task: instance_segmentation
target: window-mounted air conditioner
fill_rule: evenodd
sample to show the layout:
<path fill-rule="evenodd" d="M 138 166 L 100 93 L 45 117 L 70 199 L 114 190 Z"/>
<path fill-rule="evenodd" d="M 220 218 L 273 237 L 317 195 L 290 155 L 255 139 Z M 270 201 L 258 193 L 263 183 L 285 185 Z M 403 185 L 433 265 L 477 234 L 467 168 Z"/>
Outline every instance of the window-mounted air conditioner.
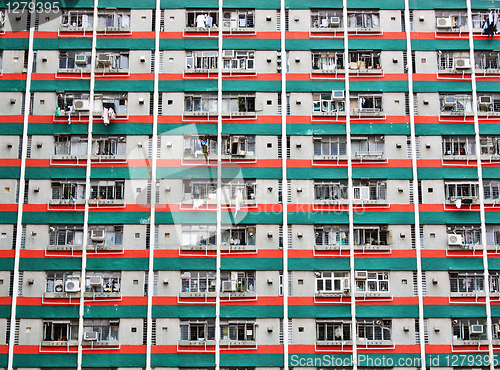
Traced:
<path fill-rule="evenodd" d="M 75 63 L 78 64 L 83 64 L 83 65 L 87 64 L 87 56 L 84 54 L 77 54 L 75 57 Z"/>
<path fill-rule="evenodd" d="M 79 279 L 70 279 L 65 282 L 65 291 L 68 292 L 79 292 L 80 290 L 80 284 Z"/>
<path fill-rule="evenodd" d="M 365 270 L 363 271 L 355 271 L 355 278 L 358 279 L 366 279 L 367 277 L 367 271 Z"/>
<path fill-rule="evenodd" d="M 90 109 L 90 105 L 88 100 L 74 100 L 73 105 L 74 109 L 77 111 L 89 111 Z"/>
<path fill-rule="evenodd" d="M 87 332 L 84 332 L 83 339 L 89 341 L 97 341 L 98 339 L 98 332 L 89 331 L 85 331 Z"/>
<path fill-rule="evenodd" d="M 482 106 L 490 106 L 492 103 L 492 97 L 490 96 L 480 96 L 479 99 L 479 105 Z"/>
<path fill-rule="evenodd" d="M 436 24 L 437 28 L 451 28 L 452 26 L 452 19 L 448 17 L 449 18 L 437 18 L 437 20 Z"/>
<path fill-rule="evenodd" d="M 232 59 L 233 57 L 233 50 L 223 50 L 223 59 Z"/>
<path fill-rule="evenodd" d="M 330 24 L 335 27 L 341 26 L 340 25 L 340 17 L 331 17 L 330 20 Z"/>
<path fill-rule="evenodd" d="M 105 65 L 110 65 L 111 63 L 111 55 L 107 53 L 100 53 L 99 55 L 98 53 L 97 60 L 98 64 Z"/>
<path fill-rule="evenodd" d="M 90 284 L 92 286 L 101 286 L 102 284 L 102 277 L 100 276 L 93 276 L 89 278 Z"/>
<path fill-rule="evenodd" d="M 104 241 L 105 237 L 105 231 L 103 230 L 92 230 L 91 233 L 91 240 L 93 241 L 100 242 Z"/>
<path fill-rule="evenodd" d="M 470 333 L 473 334 L 482 334 L 483 332 L 483 325 L 470 325 Z"/>
<path fill-rule="evenodd" d="M 456 102 L 456 101 L 455 97 L 448 96 L 444 98 L 444 106 L 447 107 L 451 107 L 455 106 Z"/>
<path fill-rule="evenodd" d="M 236 281 L 223 281 L 222 284 L 222 291 L 225 292 L 232 292 L 236 291 Z"/>
<path fill-rule="evenodd" d="M 460 246 L 462 243 L 462 235 L 458 234 L 448 234 L 448 245 L 453 246 Z"/>
<path fill-rule="evenodd" d="M 335 100 L 343 100 L 344 98 L 344 90 L 333 90 L 332 93 L 332 99 Z"/>

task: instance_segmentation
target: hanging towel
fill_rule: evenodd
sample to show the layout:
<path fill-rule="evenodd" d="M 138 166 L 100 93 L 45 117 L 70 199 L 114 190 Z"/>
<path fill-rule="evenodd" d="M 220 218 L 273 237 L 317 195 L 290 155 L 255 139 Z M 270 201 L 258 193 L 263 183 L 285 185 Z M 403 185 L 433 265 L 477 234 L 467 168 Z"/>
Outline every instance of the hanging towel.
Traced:
<path fill-rule="evenodd" d="M 108 110 L 108 115 L 110 120 L 113 119 L 117 118 L 116 117 L 116 114 L 112 107 L 111 106 Z"/>
<path fill-rule="evenodd" d="M 197 209 L 201 206 L 203 205 L 204 200 L 202 199 L 194 199 L 193 202 L 193 209 Z"/>
<path fill-rule="evenodd" d="M 199 14 L 196 18 L 196 27 L 200 28 L 204 28 L 205 26 L 205 16 L 203 14 Z"/>
<path fill-rule="evenodd" d="M 60 115 L 60 110 L 58 105 L 56 103 L 56 117 L 59 117 Z"/>
<path fill-rule="evenodd" d="M 103 110 L 102 117 L 105 125 L 108 125 L 109 123 L 109 113 L 108 108 L 104 107 Z"/>
<path fill-rule="evenodd" d="M 456 207 L 460 209 L 461 207 L 462 202 L 461 199 L 457 199 L 455 202 Z"/>
<path fill-rule="evenodd" d="M 71 122 L 71 113 L 73 110 L 73 106 L 71 105 L 72 106 L 68 106 L 68 123 L 70 126 Z"/>

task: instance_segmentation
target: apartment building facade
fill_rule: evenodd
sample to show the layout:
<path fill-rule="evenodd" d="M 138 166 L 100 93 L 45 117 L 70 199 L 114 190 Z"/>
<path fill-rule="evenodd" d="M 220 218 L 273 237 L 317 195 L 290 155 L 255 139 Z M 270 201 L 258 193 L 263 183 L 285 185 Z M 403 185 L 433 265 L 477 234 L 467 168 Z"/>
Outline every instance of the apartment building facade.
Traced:
<path fill-rule="evenodd" d="M 384 1 L 376 3 L 353 1 L 173 1 L 70 0 L 37 4 L 0 2 L 0 168 L 0 333 L 0 368 L 29 370 L 68 369 L 225 369 L 278 370 L 283 368 L 326 369 L 487 369 L 496 367 L 500 341 L 500 54 L 496 31 L 499 5 L 498 1 Z"/>

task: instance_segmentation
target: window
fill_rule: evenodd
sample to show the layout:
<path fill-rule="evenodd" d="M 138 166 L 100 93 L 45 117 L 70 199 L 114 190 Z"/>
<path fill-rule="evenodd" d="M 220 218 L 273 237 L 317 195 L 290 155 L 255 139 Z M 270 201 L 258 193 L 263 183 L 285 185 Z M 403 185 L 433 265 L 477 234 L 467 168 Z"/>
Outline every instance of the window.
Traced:
<path fill-rule="evenodd" d="M 443 155 L 464 156 L 471 155 L 475 155 L 475 137 L 467 137 L 461 136 L 463 137 L 453 136 L 443 136 Z"/>
<path fill-rule="evenodd" d="M 377 95 L 359 94 L 354 93 L 350 100 L 351 104 L 351 108 L 354 114 L 379 113 L 383 111 L 382 102 L 382 95 L 378 94 Z"/>
<path fill-rule="evenodd" d="M 255 292 L 255 272 L 243 271 L 221 271 L 221 292 L 234 292 L 251 293 Z"/>
<path fill-rule="evenodd" d="M 466 112 L 472 112 L 472 95 L 451 95 L 440 95 L 440 112 L 447 114 L 454 114 L 452 113 L 462 114 Z"/>
<path fill-rule="evenodd" d="M 256 183 L 249 180 L 245 183 L 238 183 L 237 180 L 233 180 L 235 183 L 222 181 L 222 197 L 221 201 L 225 204 L 234 204 L 242 199 L 243 201 L 255 199 L 256 187 Z M 183 185 L 183 197 L 185 200 L 200 199 L 206 200 L 211 199 L 216 200 L 217 184 L 216 180 L 205 179 L 207 180 L 184 180 Z"/>
<path fill-rule="evenodd" d="M 229 321 L 225 322 L 221 322 L 221 340 L 226 341 L 256 341 L 256 325 L 255 320 L 249 320 L 241 319 L 239 320 Z"/>
<path fill-rule="evenodd" d="M 237 95 L 223 96 L 222 105 L 222 111 L 226 113 L 247 112 L 256 112 L 256 99 L 254 95 L 245 95 L 235 94 Z M 260 107 L 258 110 L 262 110 Z"/>
<path fill-rule="evenodd" d="M 352 340 L 351 335 L 351 323 L 348 321 L 322 320 L 318 320 L 316 323 L 316 339 L 318 342 L 323 341 L 347 341 Z"/>
<path fill-rule="evenodd" d="M 491 271 L 490 269 L 489 274 L 489 289 L 490 293 L 499 293 L 500 291 L 500 272 L 498 271 Z"/>
<path fill-rule="evenodd" d="M 182 245 L 188 246 L 215 245 L 216 243 L 216 225 L 182 225 Z"/>
<path fill-rule="evenodd" d="M 312 51 L 312 68 L 313 72 L 320 71 L 332 71 L 338 69 L 344 69 L 344 55 L 342 51 Z"/>
<path fill-rule="evenodd" d="M 349 289 L 349 272 L 345 271 L 335 271 L 331 272 L 328 271 L 316 272 L 316 293 L 342 293 L 344 290 Z"/>
<path fill-rule="evenodd" d="M 89 225 L 89 245 L 91 244 L 111 246 L 116 245 L 123 245 L 123 226 L 114 225 L 102 226 L 93 225 Z"/>
<path fill-rule="evenodd" d="M 212 69 L 217 69 L 217 61 L 218 51 L 194 51 L 192 52 L 187 52 L 186 63 L 186 69 L 189 70 Z"/>
<path fill-rule="evenodd" d="M 126 146 L 125 137 L 104 137 L 94 136 L 92 140 L 92 155 L 126 155 Z"/>
<path fill-rule="evenodd" d="M 315 201 L 335 200 L 348 199 L 347 182 L 348 181 L 342 180 L 338 181 L 315 181 L 314 185 L 315 197 Z"/>
<path fill-rule="evenodd" d="M 467 12 L 465 11 L 459 12 L 461 11 L 439 10 L 435 10 L 436 18 L 436 28 L 439 30 L 444 31 L 452 29 L 455 30 L 462 30 L 467 29 Z"/>
<path fill-rule="evenodd" d="M 324 156 L 339 155 L 347 155 L 346 150 L 346 136 L 324 136 L 322 137 L 313 137 L 313 148 L 315 156 L 319 156 L 324 155 Z"/>
<path fill-rule="evenodd" d="M 315 245 L 327 246 L 332 245 L 349 245 L 349 230 L 348 226 L 316 226 L 315 229 Z"/>
<path fill-rule="evenodd" d="M 79 101 L 83 102 L 82 106 L 85 106 L 85 111 L 88 112 L 90 108 L 89 107 L 89 93 L 59 93 L 57 96 L 57 102 L 56 117 L 58 109 L 60 115 L 67 114 L 75 113 L 74 102 Z M 84 111 L 84 109 L 80 109 L 77 111 Z"/>
<path fill-rule="evenodd" d="M 480 318 L 478 319 L 458 319 L 452 320 L 452 338 L 454 341 L 459 340 L 469 341 L 470 340 L 487 340 L 487 327 L 485 318 Z"/>
<path fill-rule="evenodd" d="M 223 50 L 223 70 L 236 70 L 240 71 L 242 70 L 255 71 L 255 51 L 231 50 Z"/>
<path fill-rule="evenodd" d="M 224 10 L 223 15 L 223 28 L 237 29 L 254 28 L 255 26 L 255 10 Z"/>
<path fill-rule="evenodd" d="M 238 226 L 234 225 L 232 226 L 228 226 L 222 225 L 222 229 L 221 242 L 222 245 L 247 245 L 251 246 L 256 245 L 256 226 Z"/>
<path fill-rule="evenodd" d="M 82 136 L 66 135 L 55 135 L 54 138 L 54 155 L 66 155 L 81 156 L 87 154 L 87 137 Z"/>
<path fill-rule="evenodd" d="M 91 181 L 91 199 L 110 200 L 122 200 L 124 196 L 124 180 L 113 180 L 111 181 Z"/>
<path fill-rule="evenodd" d="M 438 70 L 442 72 L 448 71 L 453 72 L 471 68 L 469 52 L 467 51 L 438 51 L 437 58 Z"/>
<path fill-rule="evenodd" d="M 481 231 L 479 226 L 448 226 L 448 234 L 460 235 L 461 245 L 467 246 L 472 245 L 477 245 L 481 244 Z"/>
<path fill-rule="evenodd" d="M 386 226 L 354 226 L 354 245 L 358 246 L 369 245 L 388 245 L 393 243 L 390 237 L 390 232 Z"/>
<path fill-rule="evenodd" d="M 215 319 L 208 319 L 204 320 L 203 319 L 199 320 L 180 320 L 180 341 L 200 341 L 215 340 Z"/>
<path fill-rule="evenodd" d="M 64 320 L 43 320 L 43 341 L 56 341 L 61 342 L 74 341 L 78 341 L 78 319 L 70 319 Z"/>
<path fill-rule="evenodd" d="M 98 333 L 97 335 L 98 341 L 118 341 L 119 320 L 103 319 L 91 319 L 93 320 L 84 319 L 84 339 L 85 337 L 85 333 Z"/>
<path fill-rule="evenodd" d="M 380 29 L 380 19 L 378 11 L 351 11 L 347 13 L 348 23 L 348 27 L 352 29 L 357 29 L 361 28 L 370 29 Z"/>
<path fill-rule="evenodd" d="M 74 226 L 68 225 L 63 226 L 59 225 L 54 225 L 49 227 L 49 245 L 55 246 L 56 245 L 62 246 L 75 245 L 83 246 L 83 226 L 73 225 Z"/>
<path fill-rule="evenodd" d="M 208 94 L 189 94 L 185 95 L 184 105 L 184 109 L 185 113 L 212 113 L 217 114 L 217 95 L 206 93 Z"/>
<path fill-rule="evenodd" d="M 186 28 L 208 28 L 217 27 L 218 21 L 218 12 L 213 10 L 206 10 L 199 9 L 195 10 L 190 10 L 186 11 Z"/>
<path fill-rule="evenodd" d="M 182 271 L 181 274 L 181 292 L 204 293 L 211 292 L 215 292 L 216 273 L 213 271 Z"/>
<path fill-rule="evenodd" d="M 97 28 L 104 28 L 108 30 L 111 28 L 115 31 L 117 31 L 116 28 L 124 30 L 125 29 L 130 28 L 130 11 L 99 11 L 98 15 Z"/>
<path fill-rule="evenodd" d="M 491 50 L 486 52 L 482 51 L 476 51 L 474 55 L 475 55 L 474 60 L 475 60 L 476 68 L 481 69 L 487 69 L 498 70 L 500 67 L 500 52 Z M 473 28 L 482 28 L 482 26 L 477 27 L 474 24 Z M 485 23 L 482 21 L 481 25 Z"/>
<path fill-rule="evenodd" d="M 94 112 L 102 112 L 104 107 L 109 109 L 111 108 L 118 114 L 123 113 L 123 114 L 127 113 L 128 99 L 128 94 L 119 92 L 111 92 L 109 93 L 96 93 L 94 96 Z"/>
<path fill-rule="evenodd" d="M 88 93 L 59 93 L 57 96 L 57 106 L 56 115 L 69 114 L 75 114 L 83 112 L 89 112 L 91 108 L 89 105 L 90 103 L 90 98 Z M 127 105 L 128 93 L 96 93 L 94 96 L 94 104 L 91 111 L 100 114 L 103 110 L 104 107 L 113 109 L 118 114 L 127 112 Z"/>
<path fill-rule="evenodd" d="M 99 50 L 96 56 L 96 64 L 97 68 L 107 68 L 115 70 L 129 70 L 129 52 L 113 51 L 103 51 Z"/>
<path fill-rule="evenodd" d="M 478 113 L 481 115 L 496 114 L 500 113 L 500 94 L 487 94 L 480 92 L 478 94 Z"/>
<path fill-rule="evenodd" d="M 381 69 L 380 64 L 381 66 L 380 59 L 380 51 L 373 51 L 367 50 L 363 51 L 362 50 L 358 51 L 353 51 L 349 52 L 349 56 L 348 60 L 349 64 L 349 69 L 356 70 Z"/>
<path fill-rule="evenodd" d="M 65 200 L 74 201 L 78 200 L 85 199 L 85 182 L 76 180 L 67 180 L 63 181 L 53 181 L 51 187 L 52 193 L 51 200 Z"/>
<path fill-rule="evenodd" d="M 384 155 L 385 144 L 385 140 L 384 136 L 370 136 L 366 137 L 351 137 L 351 150 L 353 156 L 378 156 L 380 157 Z"/>
<path fill-rule="evenodd" d="M 353 200 L 387 200 L 387 182 L 383 180 L 353 180 Z"/>
<path fill-rule="evenodd" d="M 217 136 L 201 135 L 184 136 L 184 156 L 193 156 L 197 157 L 203 155 L 217 155 Z M 222 155 L 232 155 L 236 156 L 255 155 L 255 136 L 222 136 Z"/>
<path fill-rule="evenodd" d="M 90 70 L 92 61 L 91 58 L 91 51 L 60 51 L 59 56 L 59 69 L 63 70 L 68 69 L 82 69 L 86 68 Z"/>
<path fill-rule="evenodd" d="M 93 11 L 89 10 L 72 10 L 64 11 L 63 9 L 61 17 L 61 27 L 66 28 L 70 27 L 75 28 L 75 27 L 80 28 L 93 27 Z"/>
<path fill-rule="evenodd" d="M 445 199 L 449 201 L 453 201 L 466 198 L 466 199 L 477 198 L 478 194 L 478 184 L 470 182 L 445 182 Z"/>
<path fill-rule="evenodd" d="M 391 341 L 391 320 L 380 320 L 358 319 L 357 328 L 357 333 L 358 339 L 363 340 L 380 341 L 382 340 L 387 341 Z"/>
<path fill-rule="evenodd" d="M 94 292 L 98 293 L 102 292 L 107 293 L 115 293 L 120 292 L 121 275 L 121 271 L 90 271 L 86 273 L 85 288 L 85 292 Z"/>
<path fill-rule="evenodd" d="M 481 149 L 481 154 L 484 155 L 500 155 L 500 138 L 496 137 L 481 137 L 480 141 Z"/>
<path fill-rule="evenodd" d="M 488 225 L 486 228 L 486 243 L 487 245 L 496 246 L 500 245 L 500 227 L 497 225 Z"/>
<path fill-rule="evenodd" d="M 342 8 L 337 10 L 311 10 L 311 28 L 315 29 L 319 29 L 337 28 L 343 27 Z"/>
<path fill-rule="evenodd" d="M 484 292 L 484 275 L 480 272 L 450 272 L 450 292 L 473 293 Z"/>
<path fill-rule="evenodd" d="M 333 113 L 334 112 L 344 112 L 345 110 L 344 95 L 342 90 L 342 97 L 338 97 L 331 93 L 313 93 L 313 112 Z"/>
<path fill-rule="evenodd" d="M 81 271 L 47 271 L 46 276 L 46 293 L 74 293 L 80 291 L 80 288 L 79 290 Z"/>
<path fill-rule="evenodd" d="M 356 271 L 356 292 L 389 292 L 389 272 L 365 271 Z"/>

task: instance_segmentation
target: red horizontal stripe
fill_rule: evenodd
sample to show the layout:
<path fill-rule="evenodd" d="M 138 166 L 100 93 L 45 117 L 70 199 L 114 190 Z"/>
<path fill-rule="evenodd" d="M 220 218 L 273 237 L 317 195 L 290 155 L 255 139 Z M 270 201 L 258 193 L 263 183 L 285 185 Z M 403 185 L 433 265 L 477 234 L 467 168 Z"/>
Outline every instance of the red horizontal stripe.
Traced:
<path fill-rule="evenodd" d="M 247 34 L 246 33 L 236 34 L 231 34 L 224 32 L 224 38 L 227 39 L 280 39 L 281 37 L 280 32 L 273 32 L 267 31 L 269 32 L 258 32 L 255 34 L 251 33 Z M 190 33 L 189 32 L 190 36 L 184 36 L 182 32 L 161 32 L 160 35 L 160 39 L 187 39 L 197 38 L 201 35 L 194 32 Z M 154 40 L 154 32 L 152 37 Z M 213 34 L 216 35 L 216 33 Z"/>
<path fill-rule="evenodd" d="M 281 250 L 277 249 L 261 249 L 256 252 L 252 252 L 250 251 L 246 252 L 242 252 L 222 253 L 222 258 L 227 258 L 236 257 L 245 254 L 245 258 L 283 258 L 283 254 Z M 189 257 L 189 255 L 193 255 L 194 258 L 197 255 L 203 254 L 203 251 L 181 251 L 180 255 L 178 249 L 165 249 L 161 250 L 154 250 L 154 258 L 168 258 Z M 215 251 L 209 251 L 208 257 L 215 257 Z M 213 253 L 213 256 L 209 255 Z M 247 253 L 250 256 L 246 256 Z"/>
<path fill-rule="evenodd" d="M 288 253 L 289 258 L 314 258 L 314 251 L 310 250 L 290 249 Z M 412 250 L 392 249 L 390 255 L 391 257 L 396 258 L 416 258 L 416 250 Z M 356 253 L 356 258 L 372 258 L 380 255 L 381 254 L 376 252 L 374 253 L 367 253 L 361 254 Z M 339 257 L 338 254 L 336 255 L 331 254 L 330 256 L 326 255 L 324 257 Z M 387 252 L 383 254 L 387 256 Z"/>
<path fill-rule="evenodd" d="M 58 117 L 54 122 L 54 116 L 50 115 L 29 115 L 29 123 L 51 123 L 55 122 L 64 123 L 65 117 Z M 148 115 L 130 115 L 127 120 L 118 120 L 118 122 L 127 122 L 148 123 L 153 123 L 153 117 Z M 82 123 L 83 123 L 88 123 L 88 117 L 82 117 Z M 99 121 L 103 121 L 95 116 L 94 117 L 94 122 Z M 55 114 L 55 108 L 54 111 Z M 85 121 L 86 118 L 86 122 Z"/>
<path fill-rule="evenodd" d="M 247 80 L 250 81 L 281 81 L 281 73 L 264 73 L 260 72 L 255 75 L 248 74 L 250 75 L 243 74 L 232 76 L 227 75 L 223 73 L 223 80 L 237 80 L 243 82 Z M 208 79 L 206 74 L 187 74 L 185 75 L 177 73 L 164 73 L 159 75 L 159 80 L 170 81 L 187 81 L 199 78 L 202 79 Z"/>
<path fill-rule="evenodd" d="M 360 81 L 403 81 L 408 82 L 408 75 L 405 73 L 387 73 L 384 75 L 376 75 L 368 74 L 361 76 L 357 76 L 350 73 L 350 81 Z M 316 77 L 312 79 L 310 73 L 291 73 L 287 74 L 287 81 L 317 81 Z M 337 78 L 331 78 L 331 80 L 343 80 L 346 73 L 339 73 Z M 321 74 L 322 78 L 330 79 L 328 74 Z M 314 71 L 311 72 L 314 73 Z"/>
<path fill-rule="evenodd" d="M 147 306 L 147 297 L 142 296 L 138 296 L 134 297 L 129 296 L 124 298 L 123 296 L 121 300 L 101 300 L 97 299 L 93 301 L 85 297 L 85 305 L 107 305 L 111 306 L 118 305 L 140 305 Z M 17 303 L 18 305 L 43 306 L 42 299 L 41 297 L 18 297 Z M 61 303 L 68 302 L 70 299 L 60 299 L 44 298 L 44 302 L 57 303 Z M 78 298 L 73 298 L 71 302 L 78 304 L 79 300 Z"/>
<path fill-rule="evenodd" d="M 209 117 L 205 116 L 180 116 L 172 115 L 158 116 L 158 123 L 173 123 L 181 125 L 183 124 L 187 126 L 192 124 L 193 130 L 196 130 L 195 123 L 213 123 L 215 129 L 217 122 L 217 114 L 215 113 Z M 261 115 L 257 115 L 257 116 L 245 118 L 246 117 L 239 117 L 231 119 L 225 118 L 223 116 L 222 122 L 230 124 L 231 123 L 247 123 L 251 120 L 251 123 L 272 124 L 281 124 L 281 116 L 277 115 L 267 116 Z M 160 134 L 169 134 L 167 132 Z M 196 134 L 196 131 L 192 132 Z"/>
<path fill-rule="evenodd" d="M 406 37 L 405 32 L 383 32 L 383 34 L 376 33 L 376 32 L 372 34 L 368 32 L 357 35 L 357 34 L 353 32 L 349 32 L 349 39 L 359 38 L 362 39 L 405 39 Z M 307 39 L 311 38 L 309 30 L 305 32 L 295 31 L 285 31 L 285 39 Z M 342 38 L 343 32 L 337 32 L 337 35 L 342 35 L 338 38 Z M 320 34 L 323 36 L 323 33 Z"/>

